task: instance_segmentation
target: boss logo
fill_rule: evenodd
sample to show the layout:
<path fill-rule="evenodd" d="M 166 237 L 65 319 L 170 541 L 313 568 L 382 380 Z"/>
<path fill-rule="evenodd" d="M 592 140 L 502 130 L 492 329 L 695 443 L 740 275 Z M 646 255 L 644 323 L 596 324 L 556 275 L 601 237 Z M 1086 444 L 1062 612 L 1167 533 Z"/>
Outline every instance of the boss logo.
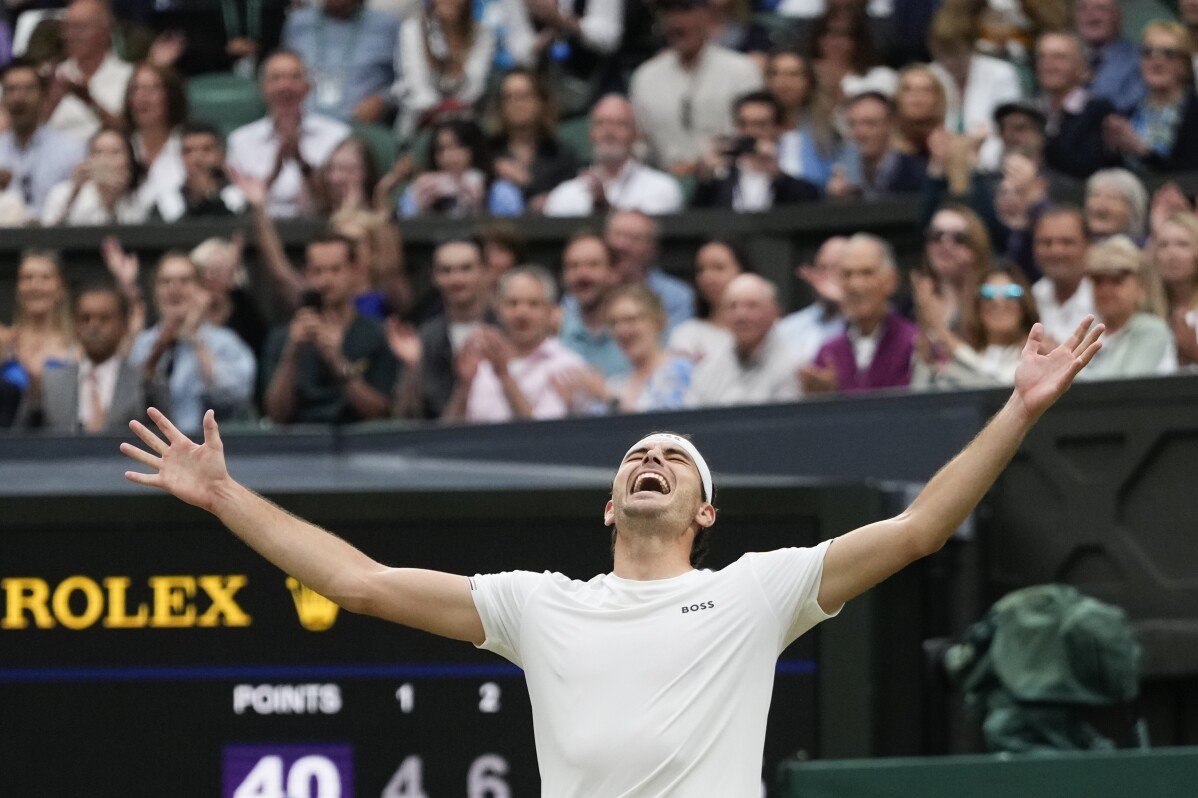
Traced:
<path fill-rule="evenodd" d="M 713 600 L 681 607 L 681 612 L 684 614 L 697 612 L 715 607 Z"/>

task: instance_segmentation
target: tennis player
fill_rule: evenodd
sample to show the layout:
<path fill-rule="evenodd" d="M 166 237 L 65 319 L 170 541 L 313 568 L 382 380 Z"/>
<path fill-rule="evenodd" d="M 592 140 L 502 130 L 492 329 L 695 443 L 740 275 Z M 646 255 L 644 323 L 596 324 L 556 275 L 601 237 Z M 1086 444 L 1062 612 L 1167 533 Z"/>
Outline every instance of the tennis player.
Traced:
<path fill-rule="evenodd" d="M 633 445 L 617 469 L 603 521 L 614 528 L 614 571 L 583 583 L 555 573 L 510 572 L 469 577 L 380 564 L 336 536 L 291 515 L 237 483 L 227 473 L 222 442 L 211 410 L 203 420 L 204 443 L 192 443 L 158 410 L 148 410 L 163 438 L 135 420 L 130 425 L 149 451 L 124 442 L 121 451 L 154 473 L 125 472 L 132 482 L 164 490 L 217 516 L 229 529 L 272 563 L 349 611 L 368 614 L 492 650 L 526 670 L 543 794 L 546 798 L 676 796 L 758 797 L 765 730 L 777 656 L 799 635 L 838 612 L 843 604 L 916 560 L 940 549 L 991 486 L 1033 424 L 1065 391 L 1098 350 L 1102 327 L 1088 317 L 1068 340 L 1047 354 L 1040 354 L 1044 328 L 1035 324 L 1024 347 L 1011 399 L 963 451 L 941 470 L 903 513 L 814 546 L 748 554 L 720 571 L 698 570 L 691 565 L 693 544 L 716 520 L 711 472 L 692 442 L 671 434 L 653 434 Z"/>

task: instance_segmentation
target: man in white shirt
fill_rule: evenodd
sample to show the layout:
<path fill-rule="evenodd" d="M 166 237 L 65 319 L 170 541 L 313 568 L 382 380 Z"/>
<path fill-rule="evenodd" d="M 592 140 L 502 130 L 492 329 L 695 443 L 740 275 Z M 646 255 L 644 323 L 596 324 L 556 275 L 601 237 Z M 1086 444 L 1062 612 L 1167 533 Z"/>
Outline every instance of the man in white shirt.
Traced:
<path fill-rule="evenodd" d="M 583 216 L 615 210 L 634 210 L 653 215 L 675 213 L 683 208 L 683 193 L 674 178 L 638 162 L 632 155 L 637 135 L 637 127 L 631 104 L 624 97 L 613 94 L 600 99 L 591 111 L 589 136 L 592 147 L 592 166 L 577 177 L 558 185 L 547 196 L 543 212 L 548 216 Z"/>
<path fill-rule="evenodd" d="M 1081 211 L 1075 208 L 1063 207 L 1047 211 L 1037 220 L 1033 233 L 1033 255 L 1044 276 L 1031 287 L 1040 318 L 1048 336 L 1055 341 L 1063 341 L 1084 317 L 1095 313 L 1092 284 L 1085 274 L 1087 252 L 1089 248 L 1084 217 Z"/>
<path fill-rule="evenodd" d="M 107 4 L 98 0 L 76 0 L 67 7 L 62 19 L 63 42 L 68 58 L 57 66 L 47 99 L 48 126 L 79 141 L 86 141 L 102 127 L 124 128 L 120 117 L 125 98 L 126 87 L 133 73 L 133 67 L 119 58 L 112 50 L 112 15 Z"/>
<path fill-rule="evenodd" d="M 132 483 L 165 489 L 187 503 L 206 509 L 273 564 L 348 611 L 364 613 L 492 650 L 522 667 L 527 678 L 544 797 L 709 796 L 744 798 L 760 795 L 763 743 L 777 657 L 792 641 L 869 588 L 944 545 L 992 485 L 1037 419 L 1060 397 L 1098 349 L 1101 325 L 1089 330 L 1089 322 L 1049 355 L 1039 355 L 1041 328 L 1035 326 L 1027 341 L 1011 398 L 963 452 L 937 473 L 906 511 L 809 548 L 747 554 L 721 571 L 697 570 L 704 543 L 716 519 L 711 471 L 693 443 L 676 435 L 655 434 L 634 443 L 620 462 L 602 517 L 612 531 L 613 571 L 582 583 L 554 573 L 511 572 L 473 577 L 382 565 L 343 540 L 278 508 L 230 478 L 215 416 L 205 416 L 203 445 L 190 441 L 158 410 L 149 411 L 163 438 L 137 422 L 131 426 L 146 448 L 122 443 L 121 450 L 150 473 L 125 472 Z"/>
<path fill-rule="evenodd" d="M 267 107 L 267 116 L 233 131 L 228 138 L 228 163 L 236 172 L 266 181 L 269 187 L 267 211 L 271 217 L 298 217 L 307 210 L 308 182 L 350 132 L 349 127 L 340 121 L 319 114 L 304 112 L 304 102 L 310 88 L 302 60 L 295 53 L 277 51 L 264 62 L 261 71 L 261 91 Z"/>

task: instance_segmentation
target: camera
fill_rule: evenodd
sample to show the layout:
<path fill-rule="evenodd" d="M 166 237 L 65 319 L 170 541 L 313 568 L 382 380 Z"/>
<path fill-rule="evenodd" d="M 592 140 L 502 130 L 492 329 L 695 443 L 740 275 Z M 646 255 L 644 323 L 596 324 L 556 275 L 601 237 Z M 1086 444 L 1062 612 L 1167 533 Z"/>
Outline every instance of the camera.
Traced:
<path fill-rule="evenodd" d="M 728 158 L 737 158 L 743 155 L 751 154 L 755 152 L 757 148 L 757 139 L 751 136 L 738 136 L 732 139 L 724 153 Z"/>
<path fill-rule="evenodd" d="M 311 309 L 318 312 L 322 310 L 323 304 L 323 298 L 321 292 L 315 289 L 307 289 L 303 291 L 301 298 L 301 307 Z"/>

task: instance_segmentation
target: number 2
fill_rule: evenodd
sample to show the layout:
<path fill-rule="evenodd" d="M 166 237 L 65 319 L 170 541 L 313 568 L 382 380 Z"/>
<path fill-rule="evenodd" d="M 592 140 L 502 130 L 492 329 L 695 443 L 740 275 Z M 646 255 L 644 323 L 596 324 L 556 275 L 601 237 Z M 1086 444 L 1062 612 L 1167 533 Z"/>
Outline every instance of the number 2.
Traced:
<path fill-rule="evenodd" d="M 500 703 L 501 689 L 495 682 L 488 682 L 481 685 L 479 689 L 480 697 L 479 706 L 479 712 L 490 714 L 499 712 L 501 707 Z"/>

